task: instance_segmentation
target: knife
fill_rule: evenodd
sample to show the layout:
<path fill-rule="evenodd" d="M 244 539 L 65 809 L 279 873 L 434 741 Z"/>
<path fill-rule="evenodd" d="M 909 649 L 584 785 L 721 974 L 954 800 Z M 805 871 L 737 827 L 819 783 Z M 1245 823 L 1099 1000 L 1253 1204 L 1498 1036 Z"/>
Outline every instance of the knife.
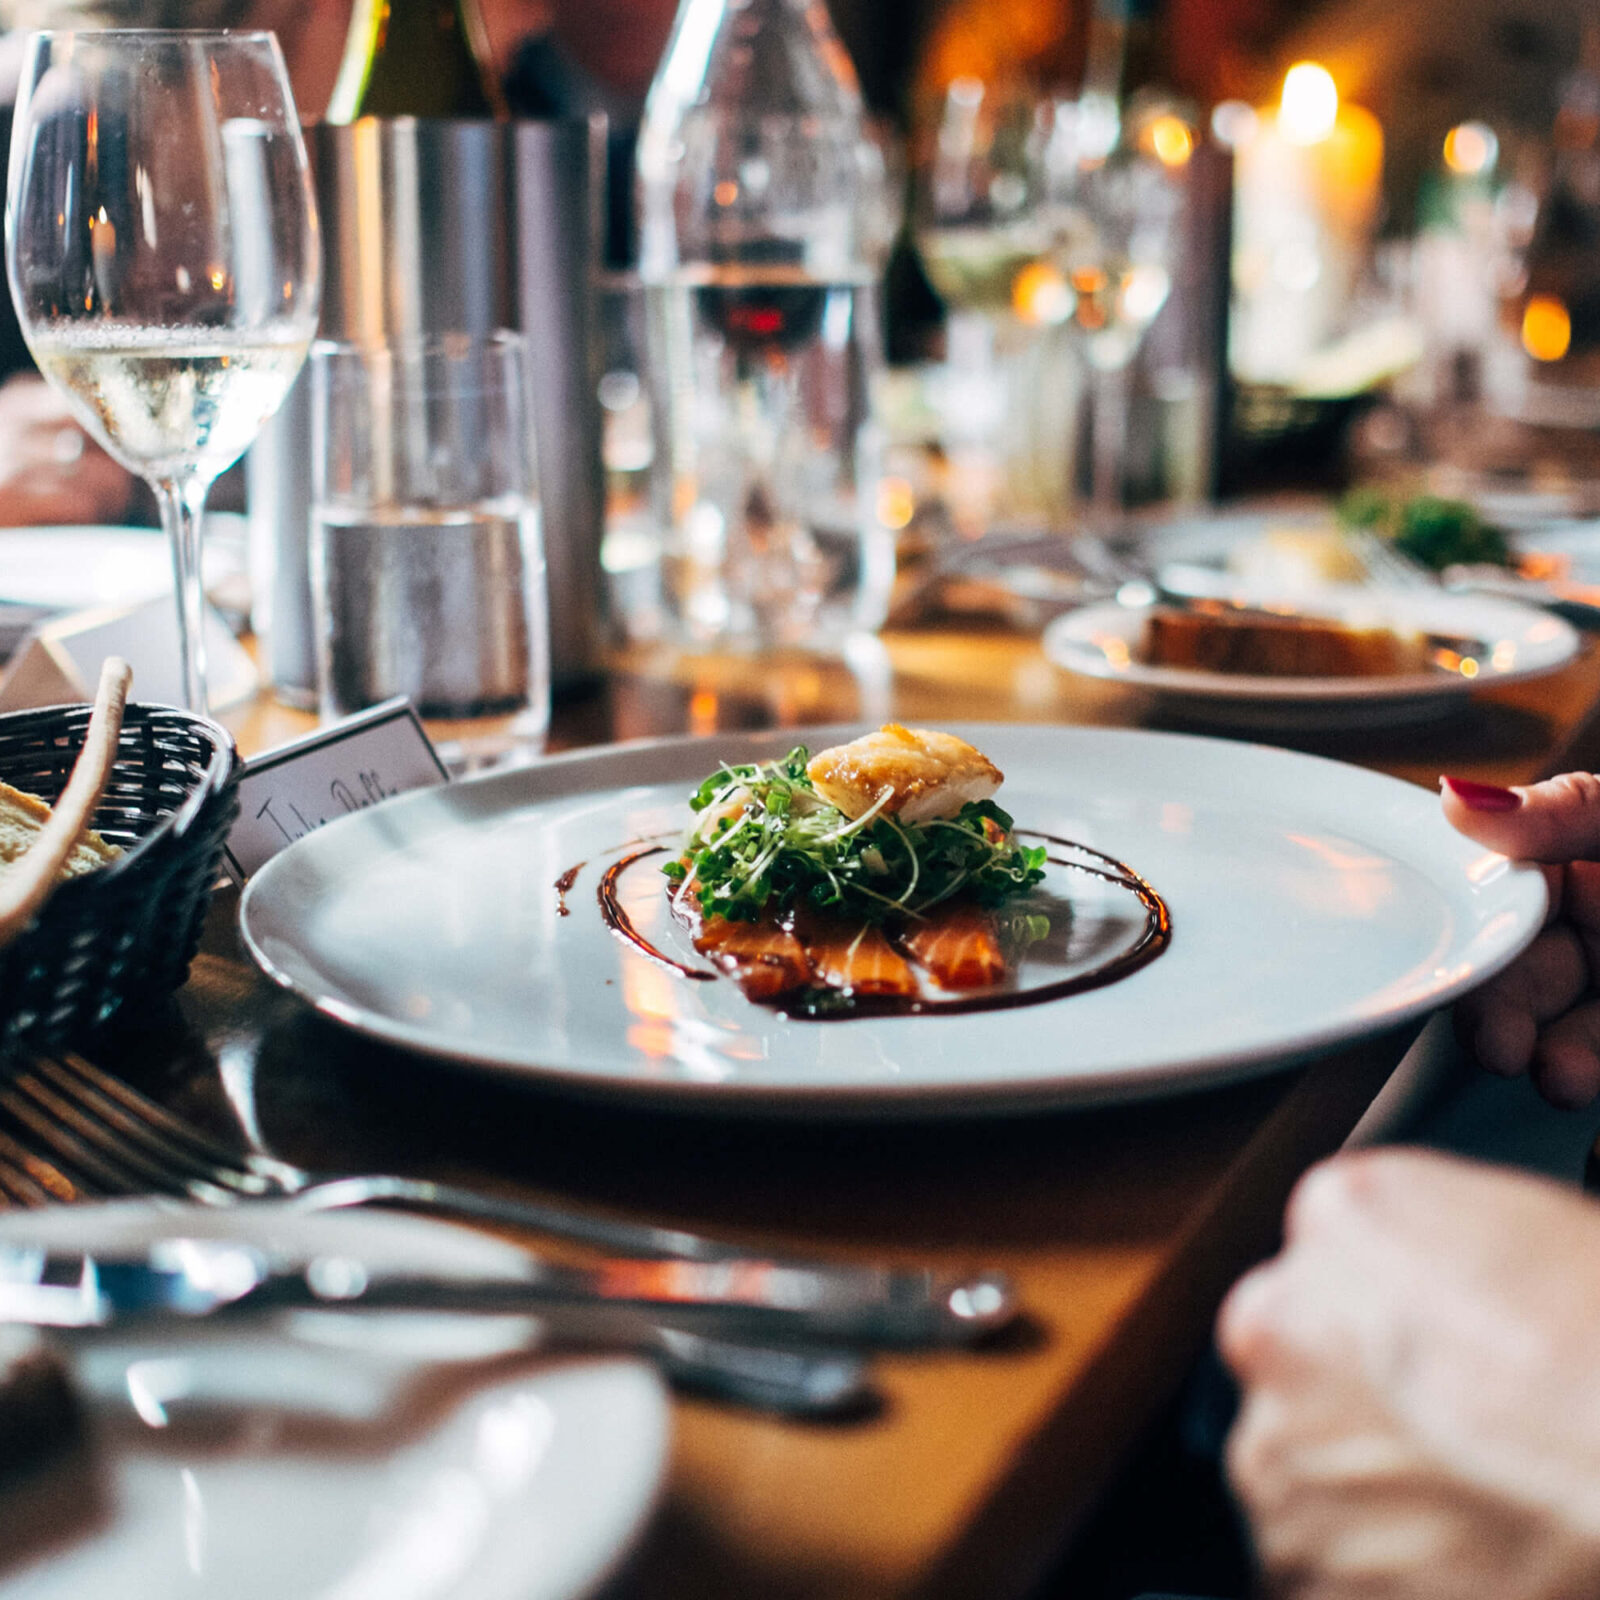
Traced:
<path fill-rule="evenodd" d="M 875 1400 L 867 1362 L 857 1350 L 820 1347 L 784 1348 L 740 1342 L 719 1326 L 713 1333 L 664 1322 L 627 1303 L 574 1302 L 548 1298 L 531 1305 L 515 1280 L 493 1283 L 494 1293 L 481 1297 L 473 1291 L 491 1287 L 486 1281 L 385 1278 L 379 1292 L 351 1296 L 353 1262 L 322 1256 L 299 1268 L 274 1270 L 257 1250 L 214 1241 L 172 1240 L 154 1248 L 145 1261 L 56 1255 L 23 1249 L 0 1249 L 0 1320 L 68 1331 L 200 1322 L 220 1313 L 386 1305 L 392 1308 L 533 1312 L 538 1322 L 538 1347 L 630 1352 L 648 1357 L 678 1390 L 794 1417 L 832 1417 L 860 1412 Z"/>
<path fill-rule="evenodd" d="M 613 1258 L 593 1269 L 581 1269 L 531 1261 L 519 1276 L 465 1278 L 374 1269 L 353 1256 L 329 1253 L 278 1261 L 251 1245 L 229 1240 L 172 1237 L 131 1254 L 55 1252 L 23 1246 L 0 1246 L 0 1321 L 61 1328 L 101 1328 L 130 1322 L 258 1314 L 305 1308 L 543 1313 L 559 1307 L 569 1319 L 582 1311 L 652 1327 L 666 1321 L 676 1329 L 726 1339 L 749 1338 L 899 1347 L 969 1342 L 1009 1321 L 1016 1311 L 1012 1290 L 998 1274 L 966 1279 L 933 1301 L 861 1303 L 819 1291 L 815 1275 L 762 1261 L 692 1262 Z"/>
<path fill-rule="evenodd" d="M 1449 592 L 1512 600 L 1552 612 L 1586 631 L 1600 631 L 1600 586 L 1559 579 L 1524 578 L 1513 571 L 1475 567 L 1450 568 L 1445 575 L 1445 586 Z"/>

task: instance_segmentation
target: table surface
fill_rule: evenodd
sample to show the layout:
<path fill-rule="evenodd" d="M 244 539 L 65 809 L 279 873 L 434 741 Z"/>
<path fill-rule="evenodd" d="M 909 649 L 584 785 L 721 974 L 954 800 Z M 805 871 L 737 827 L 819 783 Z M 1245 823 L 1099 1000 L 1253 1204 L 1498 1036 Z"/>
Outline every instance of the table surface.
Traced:
<path fill-rule="evenodd" d="M 1282 1203 L 1299 1172 L 1341 1143 L 1400 1060 L 1414 1028 L 1368 1040 L 1312 1064 L 1228 1089 L 1119 1110 L 907 1126 L 769 1124 L 593 1105 L 420 1061 L 345 1035 L 270 987 L 243 957 L 235 934 L 236 896 L 220 895 L 181 1007 L 182 1027 L 131 1050 L 121 1068 L 191 1116 L 220 1117 L 230 1104 L 277 1153 L 309 1165 L 400 1169 L 531 1193 L 842 1257 L 1007 1269 L 1020 1287 L 1027 1328 L 983 1352 L 880 1360 L 881 1409 L 853 1423 L 804 1426 L 681 1401 L 666 1503 L 617 1591 L 629 1597 L 748 1594 L 768 1599 L 1020 1595 L 1064 1544 L 1204 1345 L 1219 1298 L 1240 1270 L 1271 1247 Z M 798 657 L 776 661 L 676 660 L 641 651 L 619 656 L 601 689 L 558 706 L 552 744 L 844 719 L 983 720 L 1162 726 L 1129 690 L 1069 678 L 1046 663 L 1035 639 L 999 630 L 892 633 L 851 672 Z M 1586 641 L 1581 657 L 1554 677 L 1480 694 L 1464 716 L 1417 730 L 1292 742 L 1432 786 L 1444 770 L 1502 783 L 1595 762 L 1590 712 L 1600 701 L 1600 650 Z M 247 753 L 307 730 L 309 718 L 263 701 L 228 718 Z"/>

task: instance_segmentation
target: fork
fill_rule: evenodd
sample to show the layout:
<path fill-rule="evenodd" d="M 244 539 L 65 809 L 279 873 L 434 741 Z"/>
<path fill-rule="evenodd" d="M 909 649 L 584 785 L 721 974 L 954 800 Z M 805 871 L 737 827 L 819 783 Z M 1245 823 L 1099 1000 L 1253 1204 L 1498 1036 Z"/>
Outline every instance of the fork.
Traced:
<path fill-rule="evenodd" d="M 1346 530 L 1346 537 L 1365 568 L 1371 581 L 1388 588 L 1418 592 L 1441 590 L 1442 585 L 1437 574 L 1399 549 L 1389 540 L 1369 529 L 1354 528 Z"/>
<path fill-rule="evenodd" d="M 534 1307 L 545 1347 L 629 1351 L 650 1358 L 676 1388 L 747 1407 L 802 1418 L 851 1415 L 872 1407 L 874 1396 L 866 1358 L 858 1350 L 808 1343 L 804 1349 L 770 1345 L 676 1324 L 670 1320 L 658 1321 L 629 1306 L 556 1300 Z M 34 1208 L 94 1198 L 95 1192 L 74 1176 L 0 1128 L 0 1203 Z M 106 1097 L 109 1105 L 123 1104 L 136 1113 L 160 1113 L 162 1109 L 79 1060 L 78 1068 L 117 1094 Z M 231 1160 L 231 1154 L 176 1118 L 169 1118 L 172 1131 Z M 217 1189 L 214 1204 L 250 1203 L 251 1197 Z M 94 1162 L 108 1178 L 114 1169 L 97 1157 Z M 37 1132 L 40 1125 L 30 1116 L 25 1121 Z"/>
<path fill-rule="evenodd" d="M 27 1206 L 91 1195 L 169 1194 L 218 1208 L 271 1197 L 311 1210 L 330 1210 L 385 1203 L 529 1229 L 634 1258 L 680 1260 L 737 1274 L 747 1284 L 769 1279 L 789 1304 L 815 1307 L 836 1319 L 832 1331 L 869 1342 L 916 1346 L 972 1342 L 1008 1322 L 1016 1310 L 1014 1291 L 1003 1275 L 989 1271 L 962 1278 L 921 1270 L 777 1259 L 687 1232 L 586 1216 L 536 1202 L 505 1199 L 431 1181 L 385 1174 L 319 1174 L 257 1152 L 238 1154 L 77 1055 L 35 1058 L 0 1087 L 0 1108 L 53 1158 L 48 1161 L 0 1128 L 0 1189 Z M 607 1265 L 621 1272 L 629 1263 L 614 1259 Z"/>
<path fill-rule="evenodd" d="M 1454 568 L 1442 576 L 1394 547 L 1391 542 L 1368 530 L 1348 530 L 1348 536 L 1372 579 L 1391 588 L 1502 598 L 1543 609 L 1591 632 L 1600 629 L 1600 606 L 1578 595 L 1563 593 L 1558 585 L 1522 576 L 1515 570 L 1483 565 Z"/>

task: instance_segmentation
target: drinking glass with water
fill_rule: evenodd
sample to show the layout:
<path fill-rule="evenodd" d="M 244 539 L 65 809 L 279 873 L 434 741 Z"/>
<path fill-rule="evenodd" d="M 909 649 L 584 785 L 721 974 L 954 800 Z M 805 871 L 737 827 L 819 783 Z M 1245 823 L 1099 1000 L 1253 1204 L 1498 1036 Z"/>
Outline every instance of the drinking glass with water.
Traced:
<path fill-rule="evenodd" d="M 484 338 L 449 333 L 372 345 L 321 341 L 312 352 L 313 434 L 312 581 L 321 712 L 328 720 L 404 694 L 423 716 L 452 724 L 439 730 L 446 759 L 468 768 L 539 753 L 549 719 L 549 653 L 545 566 L 534 478 L 524 340 L 502 331 Z"/>

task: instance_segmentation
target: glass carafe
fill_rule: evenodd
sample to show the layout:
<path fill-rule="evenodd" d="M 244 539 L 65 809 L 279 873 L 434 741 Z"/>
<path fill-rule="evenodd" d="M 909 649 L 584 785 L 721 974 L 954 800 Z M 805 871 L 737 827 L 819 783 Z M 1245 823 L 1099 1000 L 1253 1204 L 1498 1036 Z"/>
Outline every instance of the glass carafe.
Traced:
<path fill-rule="evenodd" d="M 820 0 L 684 0 L 646 106 L 638 153 L 642 274 L 648 305 L 650 375 L 657 432 L 652 502 L 663 539 L 663 596 L 670 627 L 685 645 L 830 647 L 884 620 L 894 568 L 893 536 L 877 512 L 881 445 L 871 397 L 881 356 L 877 298 L 889 208 L 881 150 L 867 136 L 854 71 Z"/>

